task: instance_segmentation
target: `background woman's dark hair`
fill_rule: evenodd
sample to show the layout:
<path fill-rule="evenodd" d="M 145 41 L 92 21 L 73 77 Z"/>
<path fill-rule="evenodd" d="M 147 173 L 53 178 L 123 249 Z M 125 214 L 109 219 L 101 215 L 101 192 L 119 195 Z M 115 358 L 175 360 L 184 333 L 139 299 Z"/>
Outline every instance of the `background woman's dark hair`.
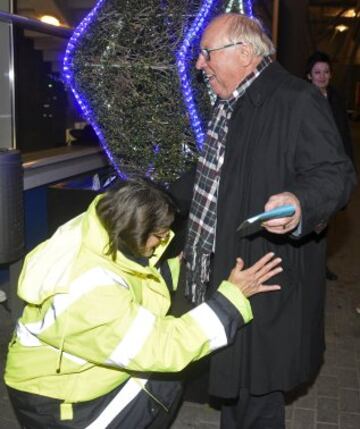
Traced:
<path fill-rule="evenodd" d="M 128 252 L 130 251 L 135 257 L 142 256 L 141 252 L 145 245 L 148 238 L 151 233 L 160 231 L 169 228 L 173 222 L 176 210 L 176 206 L 171 198 L 163 189 L 149 181 L 144 179 L 134 179 L 128 181 L 116 190 L 111 190 L 104 194 L 104 195 L 97 204 L 96 211 L 100 221 L 106 230 L 109 236 L 109 242 L 107 252 L 115 261 L 117 250 Z"/>
<path fill-rule="evenodd" d="M 316 51 L 308 58 L 305 69 L 305 73 L 306 79 L 309 73 L 311 73 L 312 69 L 316 63 L 320 62 L 327 63 L 330 67 L 330 71 L 332 67 L 332 66 L 330 58 L 326 53 L 320 51 Z"/>

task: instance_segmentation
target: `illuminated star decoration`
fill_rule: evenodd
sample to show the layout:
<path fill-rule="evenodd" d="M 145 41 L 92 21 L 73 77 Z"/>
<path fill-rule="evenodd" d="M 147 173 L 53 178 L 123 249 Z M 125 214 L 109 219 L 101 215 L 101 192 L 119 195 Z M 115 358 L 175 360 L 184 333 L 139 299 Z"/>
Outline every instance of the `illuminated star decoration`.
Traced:
<path fill-rule="evenodd" d="M 63 73 L 66 81 L 74 95 L 87 121 L 91 125 L 99 139 L 101 145 L 111 164 L 120 178 L 125 179 L 128 177 L 119 168 L 118 161 L 113 155 L 102 132 L 99 127 L 94 118 L 94 115 L 90 107 L 85 98 L 81 97 L 75 88 L 74 77 L 72 70 L 72 58 L 77 45 L 78 40 L 83 34 L 94 19 L 105 0 L 99 0 L 87 16 L 82 20 L 80 24 L 75 30 L 67 46 L 63 62 Z"/>
<path fill-rule="evenodd" d="M 87 121 L 93 128 L 105 153 L 118 176 L 125 178 L 134 174 L 145 174 L 155 180 L 172 180 L 191 159 L 196 157 L 198 151 L 190 129 L 190 117 L 186 114 L 176 69 L 174 53 L 185 30 L 188 26 L 187 21 L 193 21 L 194 13 L 184 15 L 181 8 L 175 0 L 171 2 L 154 0 L 151 8 L 145 0 L 138 2 L 127 9 L 127 0 L 98 0 L 91 11 L 75 30 L 67 47 L 64 59 L 64 79 L 73 93 L 83 115 Z M 121 82 L 121 73 L 118 73 L 120 88 L 131 89 L 125 94 L 130 94 L 132 90 L 139 99 L 141 95 L 138 89 L 146 87 L 146 97 L 141 98 L 141 103 L 135 104 L 136 98 L 132 98 L 135 115 L 131 115 L 131 109 L 127 111 L 114 90 L 109 98 L 109 90 L 116 82 L 108 79 L 114 69 L 125 70 L 125 79 Z M 153 105 L 146 106 L 154 85 L 148 83 L 151 72 L 155 78 L 150 82 L 159 82 L 156 77 L 164 78 L 167 72 L 171 79 L 163 80 L 161 90 L 156 92 L 157 98 Z M 163 44 L 168 47 L 153 53 L 158 63 L 152 64 L 150 58 L 151 49 L 143 50 L 144 42 L 157 46 Z M 134 130 L 129 128 L 138 112 L 143 113 L 140 119 L 145 122 L 137 122 Z M 121 125 L 117 126 L 114 133 L 114 113 L 119 112 Z M 162 14 L 159 9 L 164 11 L 164 29 L 155 22 Z M 157 41 L 154 37 L 159 29 L 169 37 L 165 43 L 166 35 Z M 128 40 L 129 33 L 142 23 L 135 35 Z M 174 126 L 166 134 L 163 129 L 172 121 Z M 95 31 L 108 21 L 110 25 L 103 31 Z M 142 43 L 139 31 L 148 35 Z M 139 132 L 134 140 L 129 141 L 135 130 Z M 144 76 L 137 71 L 143 66 L 145 70 Z M 161 117 L 156 115 L 166 108 L 166 112 Z M 144 145 L 136 145 L 142 136 Z M 106 116 L 106 105 L 112 111 Z M 120 32 L 113 33 L 113 29 L 118 27 Z M 171 78 L 171 72 L 175 74 L 175 79 Z M 132 55 L 128 56 L 127 46 Z M 154 158 L 149 155 L 152 149 Z M 123 22 L 127 22 L 125 31 Z M 122 39 L 117 36 L 122 32 Z M 130 71 L 136 70 L 132 76 Z M 142 11 L 148 11 L 141 16 Z M 89 72 L 93 67 L 94 73 Z M 122 40 L 126 40 L 123 46 Z M 171 9 L 166 13 L 167 8 Z"/>
<path fill-rule="evenodd" d="M 197 107 L 190 83 L 190 75 L 189 68 L 194 55 L 193 47 L 208 21 L 211 17 L 211 12 L 223 4 L 223 2 L 218 0 L 206 0 L 202 2 L 200 9 L 186 33 L 180 47 L 176 52 L 176 64 L 185 106 L 188 112 L 191 128 L 195 137 L 196 146 L 198 151 L 201 151 L 205 136 L 204 128 L 197 110 Z M 75 82 L 76 77 L 73 68 L 73 60 L 74 54 L 79 44 L 79 39 L 89 32 L 89 27 L 96 17 L 106 1 L 107 0 L 98 0 L 95 6 L 75 30 L 71 38 L 67 47 L 64 59 L 64 78 L 71 89 L 87 121 L 93 128 L 106 155 L 117 174 L 120 178 L 124 179 L 128 176 L 119 168 L 119 160 L 116 155 L 104 134 L 97 121 L 94 109 L 89 103 L 83 93 L 78 91 Z M 230 7 L 237 6 L 239 11 L 247 12 L 248 15 L 252 15 L 252 5 L 250 0 L 246 2 L 237 2 L 236 6 L 233 1 L 229 3 Z M 159 151 L 159 147 L 154 145 L 154 150 L 155 156 Z M 152 164 L 147 171 L 151 172 Z"/>
<path fill-rule="evenodd" d="M 198 150 L 201 151 L 205 140 L 205 134 L 199 114 L 198 114 L 190 81 L 190 74 L 188 69 L 189 61 L 189 57 L 191 56 L 192 42 L 197 39 L 202 32 L 212 10 L 212 7 L 218 2 L 215 0 L 205 0 L 202 5 L 198 13 L 189 29 L 185 35 L 184 39 L 179 49 L 176 54 L 176 62 L 185 105 L 190 117 L 191 126 L 194 133 Z"/>

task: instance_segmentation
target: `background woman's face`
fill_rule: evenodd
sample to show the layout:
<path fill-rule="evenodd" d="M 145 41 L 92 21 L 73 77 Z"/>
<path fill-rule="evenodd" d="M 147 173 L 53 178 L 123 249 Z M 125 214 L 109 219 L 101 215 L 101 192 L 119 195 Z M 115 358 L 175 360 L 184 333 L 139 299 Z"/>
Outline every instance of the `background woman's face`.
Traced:
<path fill-rule="evenodd" d="M 308 76 L 309 80 L 321 90 L 326 90 L 330 82 L 331 76 L 331 72 L 329 64 L 325 62 L 319 62 L 315 63 L 309 75 Z"/>

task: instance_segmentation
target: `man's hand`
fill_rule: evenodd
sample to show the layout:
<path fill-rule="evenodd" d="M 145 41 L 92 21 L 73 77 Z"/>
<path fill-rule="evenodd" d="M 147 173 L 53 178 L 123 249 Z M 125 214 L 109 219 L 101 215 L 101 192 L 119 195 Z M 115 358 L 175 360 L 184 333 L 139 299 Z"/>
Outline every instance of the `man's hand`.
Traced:
<path fill-rule="evenodd" d="M 268 211 L 280 206 L 291 204 L 295 207 L 295 213 L 293 216 L 274 219 L 264 222 L 262 225 L 266 230 L 272 233 L 279 234 L 285 234 L 293 230 L 298 226 L 301 219 L 301 208 L 300 203 L 297 197 L 293 194 L 289 192 L 282 192 L 284 193 L 277 194 L 270 197 L 268 201 L 265 205 L 265 211 Z"/>

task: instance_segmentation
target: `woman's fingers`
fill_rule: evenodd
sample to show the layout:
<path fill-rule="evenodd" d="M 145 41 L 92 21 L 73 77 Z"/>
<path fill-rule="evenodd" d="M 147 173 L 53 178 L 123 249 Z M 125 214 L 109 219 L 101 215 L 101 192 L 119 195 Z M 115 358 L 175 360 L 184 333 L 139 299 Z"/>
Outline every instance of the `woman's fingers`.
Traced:
<path fill-rule="evenodd" d="M 281 260 L 281 258 L 274 258 L 272 260 L 255 272 L 255 277 L 258 279 L 260 279 L 265 275 L 271 271 L 275 268 L 282 268 L 278 266 L 280 264 Z M 281 271 L 276 271 L 279 272 Z"/>
<path fill-rule="evenodd" d="M 261 258 L 253 265 L 249 268 L 243 271 L 244 263 L 241 258 L 236 258 L 236 263 L 231 272 L 228 280 L 238 286 L 245 296 L 249 297 L 258 293 L 275 291 L 282 288 L 278 285 L 264 285 L 269 279 L 283 271 L 282 267 L 278 265 L 281 263 L 281 258 L 274 258 L 274 252 L 269 252 Z"/>
<path fill-rule="evenodd" d="M 260 270 L 274 257 L 274 253 L 273 252 L 269 252 L 261 258 L 246 271 L 248 271 L 252 273 L 255 273 Z"/>
<path fill-rule="evenodd" d="M 277 266 L 282 262 L 281 258 L 274 258 L 274 253 L 270 252 L 256 262 L 253 266 L 248 269 L 243 271 L 255 276 L 259 283 L 263 283 L 270 278 L 282 271 L 282 267 Z"/>
<path fill-rule="evenodd" d="M 257 283 L 253 283 L 253 284 L 244 290 L 243 292 L 245 296 L 249 297 L 259 293 L 269 292 L 276 291 L 281 289 L 280 285 L 265 285 Z"/>
<path fill-rule="evenodd" d="M 262 284 L 269 280 L 269 279 L 283 271 L 282 267 L 277 267 L 272 270 L 258 278 L 258 283 L 261 284 Z"/>
<path fill-rule="evenodd" d="M 265 285 L 259 285 L 248 295 L 250 296 L 255 295 L 258 293 L 269 292 L 273 292 L 281 289 L 281 286 L 279 285 L 263 286 Z"/>
<path fill-rule="evenodd" d="M 280 290 L 281 288 L 281 286 L 279 285 L 270 285 L 266 286 L 262 285 L 259 285 L 256 293 L 268 292 Z"/>
<path fill-rule="evenodd" d="M 278 265 L 281 263 L 281 258 L 274 258 L 274 252 L 269 252 L 261 258 L 249 268 L 243 271 L 244 262 L 241 258 L 237 258 L 235 267 L 233 269 L 228 279 L 238 286 L 245 296 L 249 297 L 258 293 L 275 291 L 281 288 L 279 285 L 264 285 L 269 279 L 283 271 L 282 267 Z"/>

